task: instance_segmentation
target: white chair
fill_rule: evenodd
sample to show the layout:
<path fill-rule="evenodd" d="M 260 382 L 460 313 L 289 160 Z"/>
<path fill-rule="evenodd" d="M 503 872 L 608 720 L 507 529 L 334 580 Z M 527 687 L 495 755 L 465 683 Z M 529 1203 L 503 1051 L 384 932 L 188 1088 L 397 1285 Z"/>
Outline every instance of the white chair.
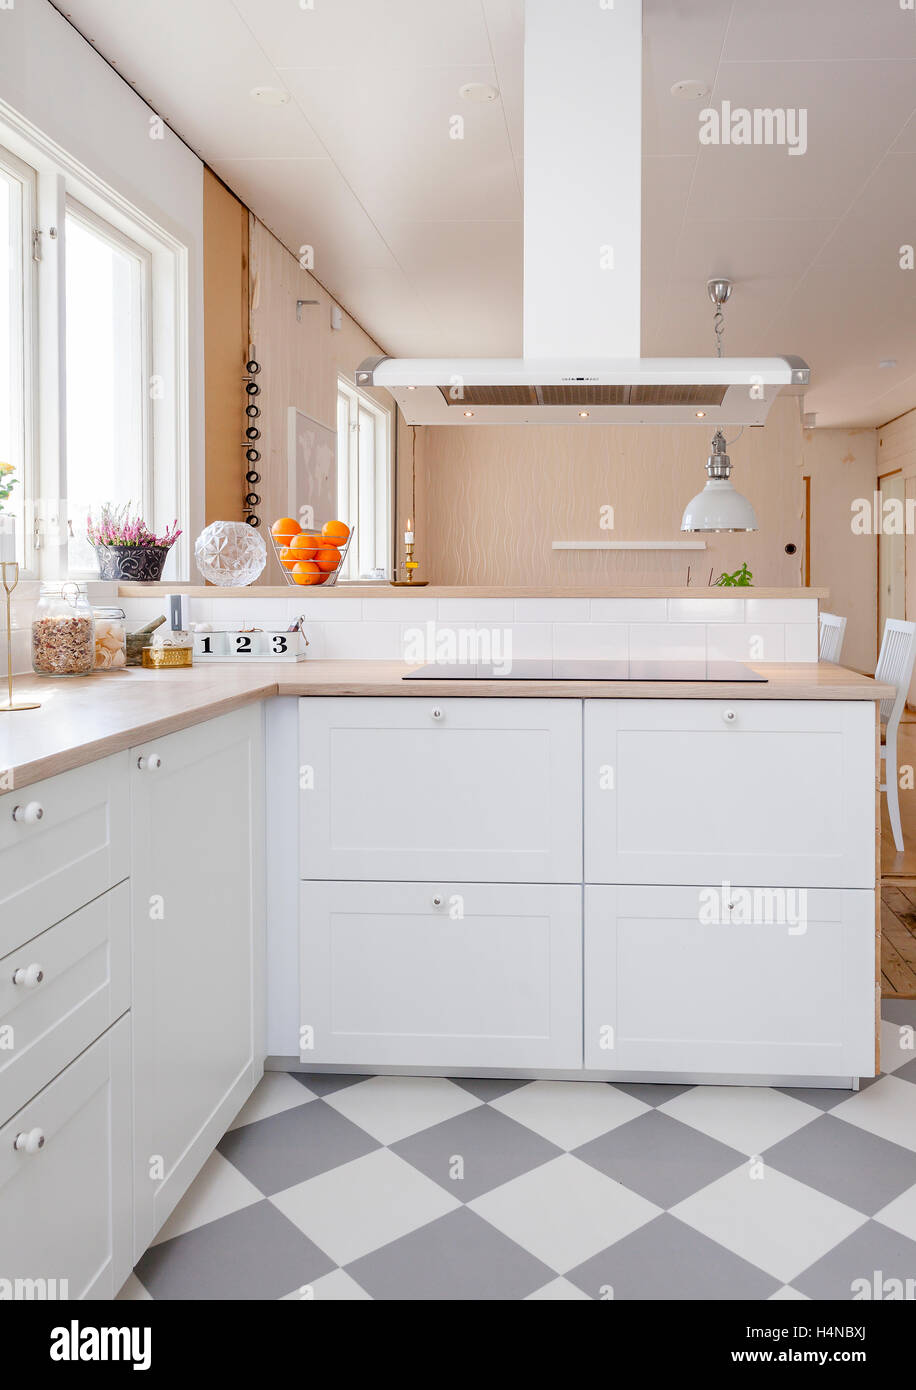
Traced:
<path fill-rule="evenodd" d="M 889 818 L 897 851 L 902 852 L 904 848 L 899 807 L 899 791 L 897 757 L 897 736 L 899 723 L 908 692 L 916 658 L 916 624 L 904 621 L 888 619 L 885 624 L 881 648 L 875 674 L 875 680 L 896 686 L 896 695 L 881 701 L 881 717 L 886 725 L 881 747 L 881 758 L 885 760 L 885 781 L 879 789 L 886 792 Z"/>
<path fill-rule="evenodd" d="M 821 612 L 819 618 L 819 660 L 839 664 L 846 629 L 847 619 L 831 613 Z"/>

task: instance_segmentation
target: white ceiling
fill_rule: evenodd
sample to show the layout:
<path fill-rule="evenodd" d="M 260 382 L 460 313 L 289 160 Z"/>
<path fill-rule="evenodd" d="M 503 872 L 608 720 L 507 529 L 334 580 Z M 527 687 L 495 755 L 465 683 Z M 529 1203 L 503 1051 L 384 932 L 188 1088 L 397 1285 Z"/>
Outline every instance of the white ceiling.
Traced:
<path fill-rule="evenodd" d="M 515 356 L 522 350 L 522 0 L 314 0 L 313 10 L 287 0 L 62 0 L 57 6 L 292 251 L 313 244 L 316 276 L 392 355 Z M 728 355 L 799 353 L 813 368 L 806 408 L 824 425 L 877 425 L 916 405 L 916 272 L 898 268 L 898 247 L 916 242 L 916 13 L 883 0 L 645 0 L 643 352 L 646 356 L 712 354 L 711 314 L 704 283 L 711 274 L 728 274 L 738 282 L 725 320 Z M 808 153 L 791 157 L 785 148 L 701 146 L 697 139 L 699 102 L 674 99 L 669 87 L 681 78 L 701 78 L 713 91 L 708 104 L 808 109 Z M 471 79 L 495 84 L 501 99 L 485 106 L 462 102 L 457 88 Z M 285 107 L 263 107 L 248 96 L 256 85 L 284 87 L 293 98 Z M 448 139 L 451 115 L 465 117 L 465 140 Z M 897 358 L 895 369 L 878 369 L 884 358 Z"/>

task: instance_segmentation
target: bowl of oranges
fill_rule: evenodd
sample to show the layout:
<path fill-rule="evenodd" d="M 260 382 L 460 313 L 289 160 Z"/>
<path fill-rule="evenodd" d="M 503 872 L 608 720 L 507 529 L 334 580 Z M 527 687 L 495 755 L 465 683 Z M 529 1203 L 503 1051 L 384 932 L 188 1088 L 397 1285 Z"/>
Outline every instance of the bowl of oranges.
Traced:
<path fill-rule="evenodd" d="M 327 521 L 322 527 L 302 527 L 294 518 L 284 517 L 275 521 L 271 527 L 272 545 L 289 584 L 300 585 L 335 585 L 355 530 L 340 520 Z"/>

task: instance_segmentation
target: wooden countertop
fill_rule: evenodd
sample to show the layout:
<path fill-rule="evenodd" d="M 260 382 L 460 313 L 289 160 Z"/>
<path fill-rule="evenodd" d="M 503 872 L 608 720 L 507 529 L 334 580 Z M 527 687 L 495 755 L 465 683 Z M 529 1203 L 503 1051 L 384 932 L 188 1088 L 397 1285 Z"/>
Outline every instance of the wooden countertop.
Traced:
<path fill-rule="evenodd" d="M 748 663 L 767 678 L 767 685 L 688 682 L 402 681 L 406 665 L 397 661 L 348 660 L 308 661 L 295 664 L 261 663 L 251 668 L 227 664 L 154 672 L 138 668 L 67 680 L 19 677 L 15 684 L 15 698 L 41 700 L 41 710 L 0 713 L 0 790 L 13 790 L 277 694 L 292 696 L 505 697 L 581 698 L 875 700 L 893 696 L 894 688 L 831 664 Z"/>
<path fill-rule="evenodd" d="M 780 587 L 754 587 L 724 588 L 701 585 L 654 587 L 619 586 L 564 586 L 526 587 L 418 585 L 414 587 L 377 582 L 345 582 L 330 588 L 325 587 L 300 589 L 296 585 L 232 587 L 201 586 L 175 582 L 139 583 L 121 583 L 117 593 L 123 598 L 154 597 L 160 594 L 183 593 L 191 597 L 210 599 L 231 598 L 293 598 L 301 592 L 310 599 L 325 598 L 330 602 L 340 597 L 423 598 L 625 598 L 651 598 L 828 599 L 828 588 Z"/>

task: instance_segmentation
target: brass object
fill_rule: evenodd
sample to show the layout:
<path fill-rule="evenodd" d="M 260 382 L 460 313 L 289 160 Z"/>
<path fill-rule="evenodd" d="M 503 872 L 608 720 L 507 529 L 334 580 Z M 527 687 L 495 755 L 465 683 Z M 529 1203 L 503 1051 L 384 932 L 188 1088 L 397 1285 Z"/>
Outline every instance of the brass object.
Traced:
<path fill-rule="evenodd" d="M 19 581 L 19 566 L 17 562 L 0 562 L 0 570 L 2 570 L 2 582 L 6 595 L 7 651 L 7 672 L 8 698 L 6 702 L 0 702 L 0 712 L 9 712 L 36 709 L 41 707 L 39 702 L 14 702 L 13 696 L 12 649 L 11 596 Z"/>
<path fill-rule="evenodd" d="M 126 642 L 127 652 L 127 666 L 142 666 L 142 654 L 144 647 L 148 646 L 152 633 L 166 621 L 165 616 L 161 616 L 135 632 L 127 634 Z"/>
<path fill-rule="evenodd" d="M 402 586 L 421 587 L 427 585 L 429 581 L 425 580 L 414 580 L 414 573 L 419 567 L 419 563 L 413 560 L 414 542 L 405 542 L 406 558 L 404 564 L 408 576 L 406 580 L 394 579 L 389 582 L 393 586 Z"/>
<path fill-rule="evenodd" d="M 192 647 L 183 647 L 145 646 L 142 650 L 142 664 L 144 668 L 153 669 L 192 667 Z"/>

